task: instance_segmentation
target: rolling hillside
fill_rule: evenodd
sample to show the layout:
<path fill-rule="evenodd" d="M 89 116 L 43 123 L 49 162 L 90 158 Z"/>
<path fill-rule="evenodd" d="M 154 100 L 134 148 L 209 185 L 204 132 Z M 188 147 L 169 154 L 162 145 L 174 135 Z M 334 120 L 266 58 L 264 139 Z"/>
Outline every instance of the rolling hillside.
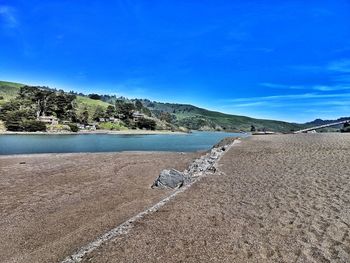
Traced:
<path fill-rule="evenodd" d="M 94 100 L 87 97 L 81 96 L 77 96 L 76 102 L 77 104 L 77 111 L 78 113 L 82 111 L 86 110 L 89 112 L 89 116 L 93 116 L 94 113 L 97 107 L 103 107 L 104 109 L 111 104 L 98 100 Z M 14 83 L 12 82 L 0 81 L 0 97 L 4 98 L 0 100 L 0 105 L 16 97 L 20 88 L 20 87 L 24 86 L 24 84 Z"/>
<path fill-rule="evenodd" d="M 0 105 L 5 102 L 10 100 L 10 99 L 15 97 L 17 95 L 18 91 L 21 86 L 25 86 L 23 84 L 15 83 L 10 82 L 0 81 Z"/>
<path fill-rule="evenodd" d="M 191 105 L 154 102 L 144 99 L 140 101 L 144 104 L 143 105 L 150 109 L 153 114 L 157 116 L 165 112 L 171 114 L 174 124 L 180 126 L 196 130 L 215 130 L 238 131 L 250 131 L 251 125 L 254 125 L 256 129 L 265 129 L 273 131 L 288 132 L 306 127 L 305 125 L 285 122 L 272 120 L 257 119 L 244 116 L 233 115 L 207 110 Z M 76 100 L 78 112 L 85 110 L 89 111 L 89 116 L 93 116 L 94 113 L 97 107 L 107 108 L 110 104 L 104 101 L 91 99 L 86 96 L 80 96 L 78 95 Z M 0 101 L 0 105 L 5 102 L 16 96 L 21 86 L 25 86 L 23 84 L 1 81 L 0 82 Z"/>
<path fill-rule="evenodd" d="M 162 112 L 167 112 L 176 116 L 176 123 L 181 126 L 184 126 L 191 129 L 208 129 L 245 131 L 249 131 L 252 124 L 258 129 L 264 128 L 268 130 L 284 132 L 288 132 L 302 128 L 305 125 L 272 120 L 257 119 L 244 116 L 232 115 L 204 109 L 190 105 L 153 102 L 146 100 L 142 100 L 143 104 L 156 114 Z"/>

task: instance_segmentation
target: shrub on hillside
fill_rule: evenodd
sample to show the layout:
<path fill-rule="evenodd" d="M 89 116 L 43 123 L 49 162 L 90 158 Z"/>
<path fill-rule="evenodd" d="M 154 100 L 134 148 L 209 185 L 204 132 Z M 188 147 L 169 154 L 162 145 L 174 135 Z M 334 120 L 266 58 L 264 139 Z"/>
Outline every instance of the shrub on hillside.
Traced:
<path fill-rule="evenodd" d="M 25 130 L 24 123 L 27 120 L 33 120 L 34 118 L 28 111 L 24 110 L 15 110 L 13 111 L 5 111 L 5 113 L 1 115 L 3 121 L 5 121 L 5 125 L 7 130 L 12 131 L 23 131 Z"/>
<path fill-rule="evenodd" d="M 22 119 L 17 112 L 12 112 L 8 114 L 7 114 L 5 122 L 5 126 L 8 131 L 23 131 L 24 129 L 22 123 Z"/>
<path fill-rule="evenodd" d="M 46 127 L 45 123 L 41 122 L 42 121 L 32 120 L 28 120 L 24 121 L 22 125 L 23 125 L 23 130 L 26 131 L 31 132 L 42 131 L 46 131 Z"/>
<path fill-rule="evenodd" d="M 343 132 L 347 132 L 345 133 L 350 132 L 350 123 L 344 123 L 343 128 L 339 131 Z"/>
<path fill-rule="evenodd" d="M 78 126 L 77 125 L 73 123 L 69 123 L 68 125 L 71 131 L 74 132 L 78 132 L 79 130 Z"/>
<path fill-rule="evenodd" d="M 156 126 L 156 122 L 154 120 L 145 118 L 140 118 L 137 123 L 137 127 L 141 129 L 154 130 L 155 130 Z"/>
<path fill-rule="evenodd" d="M 87 96 L 91 99 L 96 100 L 100 100 L 101 98 L 101 96 L 97 94 L 90 94 Z"/>

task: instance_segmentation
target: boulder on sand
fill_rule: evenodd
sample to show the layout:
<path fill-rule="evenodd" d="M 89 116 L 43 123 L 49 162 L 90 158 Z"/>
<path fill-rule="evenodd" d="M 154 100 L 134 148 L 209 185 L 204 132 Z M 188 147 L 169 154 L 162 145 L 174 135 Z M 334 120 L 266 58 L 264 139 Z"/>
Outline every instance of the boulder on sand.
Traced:
<path fill-rule="evenodd" d="M 171 188 L 173 189 L 178 188 L 190 181 L 189 177 L 187 176 L 183 173 L 174 169 L 166 170 L 168 169 L 164 170 L 163 170 L 155 181 L 152 186 L 152 188 Z"/>
<path fill-rule="evenodd" d="M 224 139 L 213 147 L 210 151 L 203 156 L 197 159 L 183 172 L 178 171 L 174 169 L 164 170 L 162 171 L 153 184 L 151 188 L 170 188 L 172 189 L 179 188 L 195 180 L 199 177 L 207 173 L 211 173 L 212 174 L 216 173 L 216 169 L 215 165 L 223 154 L 228 148 L 235 140 L 237 138 L 231 137 Z"/>

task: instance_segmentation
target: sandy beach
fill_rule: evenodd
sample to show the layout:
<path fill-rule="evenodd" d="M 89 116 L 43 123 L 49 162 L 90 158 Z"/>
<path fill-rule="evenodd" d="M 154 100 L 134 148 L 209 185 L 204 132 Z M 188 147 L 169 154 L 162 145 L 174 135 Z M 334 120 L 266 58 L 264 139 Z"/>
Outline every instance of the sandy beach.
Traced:
<path fill-rule="evenodd" d="M 57 262 L 106 231 L 133 216 L 169 194 L 167 190 L 156 190 L 149 188 L 161 170 L 167 168 L 185 169 L 200 153 L 183 154 L 179 153 L 102 153 L 100 154 L 51 154 L 4 156 L 0 156 L 0 262 Z"/>
<path fill-rule="evenodd" d="M 85 257 L 82 262 L 294 262 L 350 262 L 350 134 L 299 134 L 290 135 L 253 136 L 232 147 L 221 159 L 218 171 L 213 175 L 207 176 L 179 195 L 156 212 L 148 215 L 138 222 L 130 232 L 106 243 Z M 73 154 L 10 156 L 0 157 L 1 216 L 0 223 L 0 262 L 58 262 L 92 240 L 168 195 L 169 191 L 151 190 L 149 186 L 161 169 L 172 167 L 182 170 L 199 154 L 147 153 Z"/>
<path fill-rule="evenodd" d="M 298 135 L 255 136 L 245 140 L 227 152 L 221 161 L 221 174 L 204 178 L 159 211 L 146 217 L 127 235 L 108 243 L 85 258 L 84 262 L 262 262 L 350 262 L 350 153 L 350 135 L 340 134 L 302 134 Z"/>

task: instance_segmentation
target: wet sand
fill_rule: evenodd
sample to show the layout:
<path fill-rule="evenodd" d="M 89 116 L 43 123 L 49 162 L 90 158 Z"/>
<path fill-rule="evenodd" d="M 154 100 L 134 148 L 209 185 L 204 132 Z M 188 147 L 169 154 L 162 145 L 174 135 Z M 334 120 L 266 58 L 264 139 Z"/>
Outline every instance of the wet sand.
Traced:
<path fill-rule="evenodd" d="M 162 199 L 165 195 L 169 195 L 169 191 L 149 189 L 152 183 L 162 169 L 169 168 L 184 170 L 194 159 L 200 157 L 199 153 L 182 154 L 178 153 L 127 153 L 69 154 L 50 154 L 34 155 L 0 156 L 0 262 L 57 262 L 100 235 Z"/>
<path fill-rule="evenodd" d="M 83 262 L 263 262 L 350 262 L 350 134 L 300 134 L 296 135 L 254 136 L 231 148 L 221 160 L 220 173 L 204 178 L 155 213 L 147 216 L 141 221 L 127 234 L 107 243 L 87 256 Z"/>

